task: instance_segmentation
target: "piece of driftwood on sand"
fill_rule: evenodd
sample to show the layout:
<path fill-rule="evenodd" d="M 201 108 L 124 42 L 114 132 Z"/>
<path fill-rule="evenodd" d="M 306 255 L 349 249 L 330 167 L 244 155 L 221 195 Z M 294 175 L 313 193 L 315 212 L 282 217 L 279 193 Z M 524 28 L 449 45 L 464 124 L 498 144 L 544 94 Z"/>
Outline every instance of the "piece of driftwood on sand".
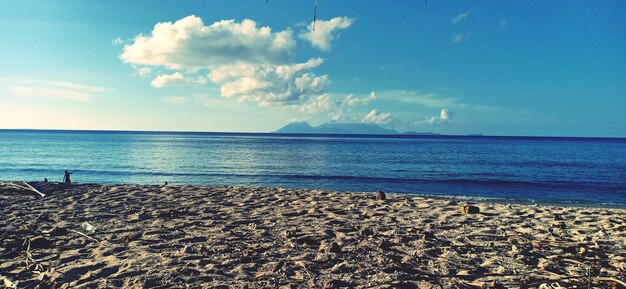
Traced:
<path fill-rule="evenodd" d="M 0 193 L 4 192 L 15 193 L 33 193 L 40 197 L 44 197 L 50 194 L 63 189 L 68 188 L 70 184 L 50 182 L 0 182 Z"/>
<path fill-rule="evenodd" d="M 21 184 L 19 184 L 12 182 L 0 182 L 0 188 L 11 188 L 29 192 L 33 192 L 40 196 L 41 197 L 45 197 L 46 195 L 38 190 L 32 186 L 27 182 L 21 182 Z"/>

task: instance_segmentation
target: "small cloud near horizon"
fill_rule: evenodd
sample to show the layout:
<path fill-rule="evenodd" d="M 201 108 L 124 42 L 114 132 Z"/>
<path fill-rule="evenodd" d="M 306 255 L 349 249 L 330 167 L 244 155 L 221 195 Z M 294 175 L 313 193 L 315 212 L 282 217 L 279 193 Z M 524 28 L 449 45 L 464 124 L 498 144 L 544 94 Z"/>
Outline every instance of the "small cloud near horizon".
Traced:
<path fill-rule="evenodd" d="M 81 84 L 65 81 L 46 81 L 25 80 L 21 81 L 10 81 L 15 83 L 10 86 L 10 90 L 14 93 L 18 95 L 30 97 L 40 97 L 60 99 L 82 102 L 91 102 L 95 98 L 96 94 L 112 90 L 109 88 L 101 87 Z"/>
<path fill-rule="evenodd" d="M 351 107 L 365 106 L 376 99 L 376 92 L 372 91 L 368 96 L 356 96 L 352 94 L 348 94 L 342 99 L 341 95 L 326 94 L 318 96 L 311 101 L 300 106 L 299 112 L 309 115 L 324 113 L 330 113 L 330 117 L 331 121 L 339 122 L 346 119 L 344 112 L 346 110 L 350 110 Z"/>
<path fill-rule="evenodd" d="M 392 119 L 391 114 L 387 112 L 379 112 L 378 109 L 372 109 L 362 120 L 361 122 L 365 123 L 384 124 L 389 123 Z"/>
<path fill-rule="evenodd" d="M 451 120 L 452 112 L 451 112 L 447 109 L 443 108 L 445 109 L 441 109 L 440 114 L 436 116 L 427 117 L 422 120 L 415 123 L 417 125 L 424 124 L 433 125 L 437 125 L 447 123 Z"/>

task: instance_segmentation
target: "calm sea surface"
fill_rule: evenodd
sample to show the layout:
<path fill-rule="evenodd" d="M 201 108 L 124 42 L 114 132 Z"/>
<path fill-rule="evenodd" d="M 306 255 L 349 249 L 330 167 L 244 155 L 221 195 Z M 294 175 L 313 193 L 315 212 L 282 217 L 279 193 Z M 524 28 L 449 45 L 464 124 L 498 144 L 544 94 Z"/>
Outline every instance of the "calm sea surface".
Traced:
<path fill-rule="evenodd" d="M 390 192 L 525 201 L 626 207 L 626 139 L 420 136 L 403 137 L 349 136 L 301 136 L 269 134 L 177 133 L 165 132 L 119 132 L 0 130 L 0 180 L 41 180 L 62 181 L 63 170 L 76 168 L 72 178 L 74 182 L 156 184 L 166 182 L 177 184 L 232 185 L 308 188 L 369 192 L 379 190 Z"/>

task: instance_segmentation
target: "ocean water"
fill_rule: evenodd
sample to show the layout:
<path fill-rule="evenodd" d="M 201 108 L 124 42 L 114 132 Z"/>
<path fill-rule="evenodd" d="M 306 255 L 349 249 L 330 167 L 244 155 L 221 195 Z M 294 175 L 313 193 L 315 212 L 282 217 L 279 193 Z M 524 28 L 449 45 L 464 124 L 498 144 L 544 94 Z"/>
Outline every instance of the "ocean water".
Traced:
<path fill-rule="evenodd" d="M 270 134 L 141 132 L 66 131 L 0 130 L 0 180 L 32 181 L 47 178 L 51 181 L 61 181 L 65 169 L 74 169 L 72 181 L 84 183 L 125 183 L 158 184 L 166 181 L 172 184 L 229 185 L 305 188 L 366 192 L 381 190 L 388 192 L 511 201 L 626 207 L 626 139 L 436 136 L 305 136 Z"/>

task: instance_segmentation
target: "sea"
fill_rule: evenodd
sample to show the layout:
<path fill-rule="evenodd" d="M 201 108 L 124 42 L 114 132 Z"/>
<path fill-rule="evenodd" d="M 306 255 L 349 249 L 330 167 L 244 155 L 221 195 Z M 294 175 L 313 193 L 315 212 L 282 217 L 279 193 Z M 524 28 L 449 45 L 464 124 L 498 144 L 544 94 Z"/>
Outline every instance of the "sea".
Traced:
<path fill-rule="evenodd" d="M 120 131 L 0 130 L 0 181 L 62 181 L 64 169 L 72 171 L 72 181 L 82 183 L 130 184 L 181 184 L 298 188 L 364 192 L 382 192 L 501 202 L 596 206 L 626 208 L 626 138 L 506 137 L 477 136 L 365 135 L 306 135 L 259 133 L 152 132 Z"/>

